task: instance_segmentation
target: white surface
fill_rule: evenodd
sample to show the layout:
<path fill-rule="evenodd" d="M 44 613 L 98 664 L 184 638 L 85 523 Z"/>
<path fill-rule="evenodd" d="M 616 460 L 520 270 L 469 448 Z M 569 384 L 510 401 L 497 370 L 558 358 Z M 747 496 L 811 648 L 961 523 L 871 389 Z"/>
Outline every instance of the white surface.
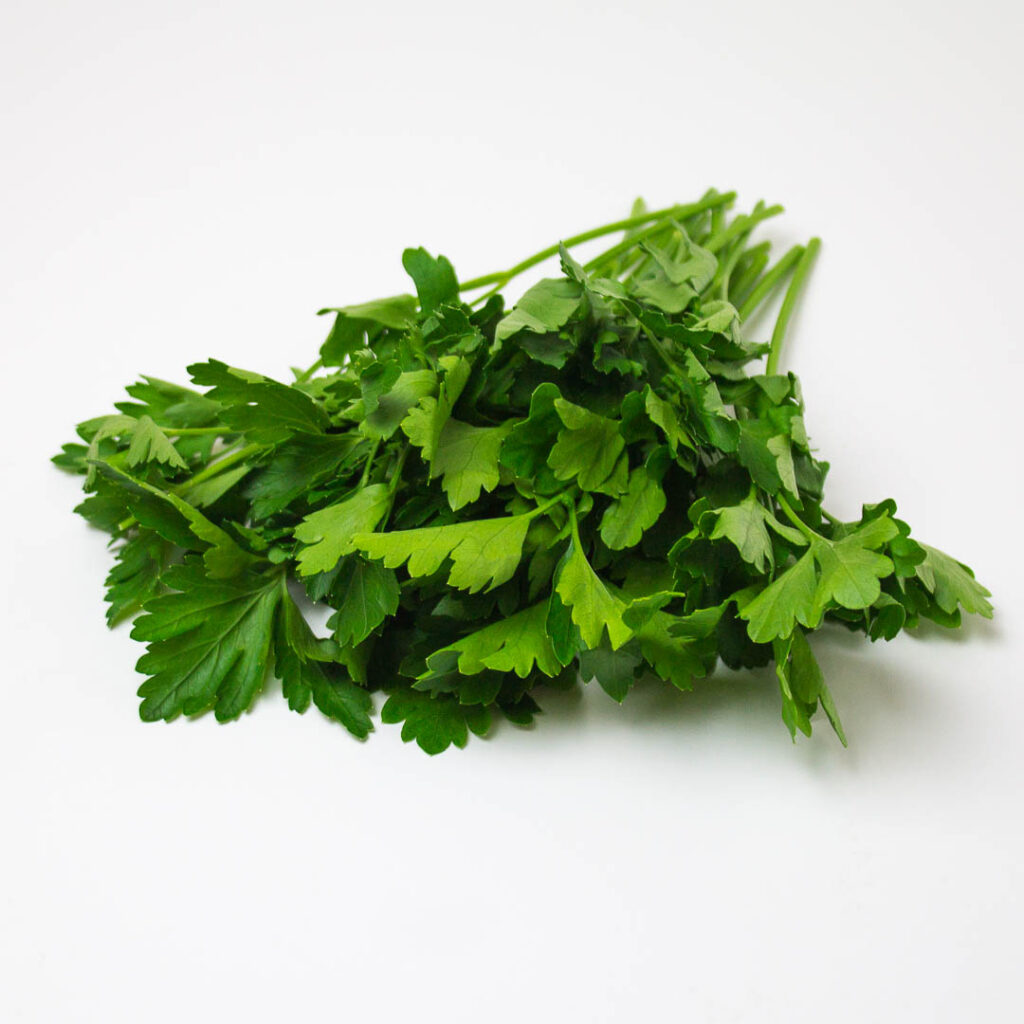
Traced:
<path fill-rule="evenodd" d="M 1017 1021 L 1022 898 L 1020 497 L 1021 5 L 1008 2 L 632 4 L 466 4 L 64 3 L 7 4 L 0 18 L 3 401 L 3 708 L 0 731 L 5 837 L 0 848 L 0 1018 L 6 1021 L 641 1021 Z M 185 363 L 211 355 L 276 375 L 311 360 L 326 328 L 314 310 L 404 288 L 398 254 L 409 243 L 445 252 L 466 276 L 507 264 L 556 237 L 620 215 L 638 191 L 657 204 L 692 198 L 710 184 L 788 204 L 766 234 L 784 243 L 819 232 L 826 242 L 783 360 L 802 375 L 813 439 L 832 463 L 831 506 L 843 515 L 891 493 L 918 535 L 970 562 L 994 592 L 998 618 L 953 639 L 935 634 L 879 646 L 834 634 L 817 645 L 852 741 L 844 752 L 821 721 L 813 739 L 790 745 L 769 674 L 719 678 L 688 697 L 651 689 L 616 707 L 598 693 L 556 703 L 530 733 L 503 726 L 492 740 L 430 760 L 385 726 L 362 746 L 313 713 L 301 719 L 271 696 L 240 722 L 143 726 L 136 717 L 136 643 L 103 625 L 104 542 L 71 513 L 78 485 L 45 462 L 80 419 L 103 412 L 140 371 L 180 380 Z"/>

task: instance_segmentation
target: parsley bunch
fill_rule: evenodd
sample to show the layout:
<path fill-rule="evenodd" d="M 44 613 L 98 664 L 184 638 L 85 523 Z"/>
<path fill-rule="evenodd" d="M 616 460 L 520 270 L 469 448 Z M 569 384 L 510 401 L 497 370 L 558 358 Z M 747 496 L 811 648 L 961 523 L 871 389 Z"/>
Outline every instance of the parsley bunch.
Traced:
<path fill-rule="evenodd" d="M 111 535 L 116 561 L 106 581 L 110 624 L 138 613 L 131 636 L 149 644 L 138 665 L 144 721 L 212 711 L 221 721 L 248 709 L 273 672 L 291 709 L 304 712 L 311 704 L 361 738 L 371 730 L 372 690 L 387 694 L 380 716 L 431 754 L 486 732 L 496 713 L 520 725 L 531 722 L 544 689 L 594 680 L 617 702 L 645 672 L 683 691 L 721 661 L 730 667 L 775 665 L 786 727 L 809 734 L 819 704 L 845 744 L 837 711 L 807 637 L 828 620 L 885 640 L 925 618 L 955 628 L 963 611 L 991 616 L 988 594 L 965 565 L 913 539 L 891 500 L 865 505 L 858 522 L 841 522 L 822 507 L 827 465 L 811 453 L 797 378 L 777 371 L 783 334 L 819 243 L 796 246 L 770 265 L 768 243 L 750 244 L 753 229 L 781 209 L 763 204 L 729 219 L 734 196 L 711 191 L 695 203 L 649 212 L 639 202 L 629 218 L 575 236 L 503 271 L 460 282 L 447 258 L 408 248 L 401 259 L 417 292 L 320 312 L 334 317 L 316 364 L 287 384 L 213 360 L 187 368 L 198 390 L 144 376 L 113 414 L 86 421 L 54 462 L 85 477 L 80 515 Z M 557 254 L 562 273 L 530 287 L 509 311 L 499 291 L 516 275 Z M 769 344 L 748 339 L 742 325 L 770 294 L 788 286 Z M 302 612 L 302 594 L 332 609 L 329 639 L 314 635 Z M 623 238 L 582 266 L 569 253 L 573 245 L 618 232 Z"/>

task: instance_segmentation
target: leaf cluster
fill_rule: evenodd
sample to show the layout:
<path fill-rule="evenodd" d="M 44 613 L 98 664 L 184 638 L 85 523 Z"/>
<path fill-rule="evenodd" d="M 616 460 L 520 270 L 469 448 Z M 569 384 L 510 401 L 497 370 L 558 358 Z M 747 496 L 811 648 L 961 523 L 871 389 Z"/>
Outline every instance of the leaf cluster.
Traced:
<path fill-rule="evenodd" d="M 721 662 L 733 668 L 775 665 L 784 724 L 807 734 L 819 705 L 845 744 L 840 718 L 807 637 L 829 622 L 887 641 L 925 618 L 955 628 L 963 612 L 991 615 L 988 594 L 965 565 L 913 538 L 891 499 L 865 505 L 857 522 L 841 522 L 823 507 L 827 466 L 809 445 L 799 382 L 777 366 L 786 324 L 817 247 L 816 239 L 770 263 L 769 244 L 749 242 L 759 222 L 780 211 L 762 204 L 730 219 L 731 195 L 711 191 L 694 203 L 651 212 L 638 203 L 630 217 L 542 250 L 509 270 L 460 283 L 448 259 L 410 248 L 401 259 L 416 292 L 320 312 L 332 320 L 316 364 L 287 384 L 213 360 L 188 367 L 192 387 L 143 376 L 109 415 L 86 421 L 54 461 L 85 479 L 80 515 L 110 535 L 115 561 L 106 582 L 109 622 L 135 618 L 132 635 L 148 645 L 138 664 L 143 720 L 212 712 L 222 721 L 240 716 L 274 675 L 290 707 L 301 713 L 312 705 L 360 738 L 371 730 L 372 692 L 385 694 L 380 716 L 431 754 L 487 732 L 496 716 L 524 726 L 537 714 L 545 691 L 594 681 L 617 702 L 645 675 L 683 691 Z M 501 291 L 519 272 L 557 255 L 562 273 L 539 281 L 507 309 Z M 746 324 L 769 295 L 787 287 L 771 342 L 751 341 Z M 573 245 L 619 231 L 623 237 L 585 264 L 573 258 Z M 329 637 L 315 636 L 304 615 L 307 602 L 330 606 Z"/>

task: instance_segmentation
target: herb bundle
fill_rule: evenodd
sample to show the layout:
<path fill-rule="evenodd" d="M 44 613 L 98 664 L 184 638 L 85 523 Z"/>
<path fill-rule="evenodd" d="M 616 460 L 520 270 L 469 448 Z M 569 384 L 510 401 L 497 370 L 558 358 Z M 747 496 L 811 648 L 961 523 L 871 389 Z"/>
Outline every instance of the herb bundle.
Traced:
<path fill-rule="evenodd" d="M 245 712 L 273 672 L 291 709 L 304 712 L 311 704 L 361 738 L 371 730 L 372 690 L 387 694 L 380 715 L 431 754 L 487 731 L 495 715 L 528 725 L 545 689 L 595 681 L 618 702 L 645 672 L 683 691 L 715 667 L 775 666 L 785 726 L 808 734 L 819 704 L 845 744 L 839 717 L 807 637 L 828 621 L 886 640 L 923 618 L 955 628 L 963 611 L 991 616 L 988 593 L 958 561 L 913 539 L 891 500 L 865 505 L 857 522 L 841 522 L 822 507 L 827 465 L 811 453 L 797 378 L 778 370 L 781 340 L 819 243 L 795 247 L 771 264 L 769 243 L 749 241 L 757 224 L 781 211 L 765 204 L 730 218 L 734 194 L 711 191 L 695 203 L 649 212 L 638 202 L 629 218 L 569 238 L 504 271 L 460 282 L 447 258 L 408 248 L 401 259 L 417 292 L 324 311 L 334 318 L 316 363 L 287 384 L 210 359 L 187 368 L 198 390 L 145 376 L 112 413 L 86 422 L 54 462 L 85 477 L 80 515 L 111 535 L 116 561 L 106 581 L 110 624 L 137 614 L 132 636 L 149 644 L 138 665 L 144 721 L 213 712 L 222 721 Z M 509 311 L 499 291 L 516 275 L 555 255 L 563 272 L 529 288 Z M 770 343 L 750 341 L 742 325 L 770 295 L 786 288 Z M 315 636 L 302 612 L 307 599 L 331 606 L 330 637 Z M 569 252 L 580 243 L 621 232 L 621 240 L 582 265 Z"/>

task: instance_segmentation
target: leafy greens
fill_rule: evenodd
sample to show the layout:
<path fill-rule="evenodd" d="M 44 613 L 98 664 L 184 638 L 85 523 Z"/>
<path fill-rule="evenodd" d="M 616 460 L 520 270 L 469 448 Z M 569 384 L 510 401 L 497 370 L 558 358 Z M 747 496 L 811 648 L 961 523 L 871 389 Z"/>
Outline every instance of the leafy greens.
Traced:
<path fill-rule="evenodd" d="M 532 721 L 545 690 L 594 680 L 618 702 L 645 673 L 683 691 L 716 667 L 775 666 L 784 724 L 809 735 L 819 705 L 844 745 L 844 730 L 807 636 L 829 621 L 886 640 L 926 619 L 957 628 L 963 612 L 991 616 L 989 594 L 966 565 L 913 539 L 891 500 L 864 506 L 858 522 L 840 522 L 822 507 L 826 471 L 809 446 L 798 379 L 778 370 L 782 338 L 819 243 L 795 246 L 769 267 L 767 243 L 750 245 L 751 232 L 780 209 L 759 203 L 750 213 L 727 217 L 735 196 L 712 190 L 696 202 L 650 212 L 638 201 L 630 217 L 574 236 L 505 270 L 460 282 L 449 260 L 417 247 L 402 255 L 415 292 L 320 312 L 334 318 L 316 364 L 287 384 L 213 360 L 188 367 L 195 389 L 144 376 L 110 415 L 86 421 L 54 461 L 85 479 L 80 515 L 110 535 L 116 562 L 106 581 L 110 624 L 137 615 L 132 635 L 149 646 L 138 662 L 142 719 L 149 721 L 212 711 L 220 721 L 239 717 L 274 674 L 291 709 L 316 708 L 360 738 L 372 730 L 372 692 L 386 694 L 380 717 L 432 754 L 486 732 L 497 715 L 523 726 Z M 556 255 L 563 273 L 533 285 L 508 309 L 500 291 L 518 274 Z M 752 342 L 743 325 L 768 297 L 787 287 L 770 343 Z M 314 636 L 299 605 L 306 599 L 332 608 L 329 637 Z M 622 239 L 583 265 L 569 253 L 576 245 L 622 231 Z"/>

